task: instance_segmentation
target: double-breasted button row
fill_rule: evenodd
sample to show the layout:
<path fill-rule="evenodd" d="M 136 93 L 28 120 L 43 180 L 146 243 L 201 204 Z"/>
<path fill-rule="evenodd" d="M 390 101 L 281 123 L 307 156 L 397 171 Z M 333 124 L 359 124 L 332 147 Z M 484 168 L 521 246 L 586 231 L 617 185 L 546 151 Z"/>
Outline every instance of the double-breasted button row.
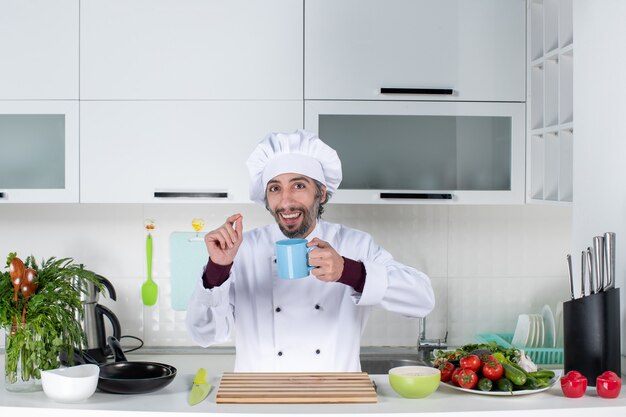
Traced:
<path fill-rule="evenodd" d="M 316 349 L 315 353 L 319 355 L 321 352 L 321 350 L 320 349 Z M 277 355 L 279 356 L 283 356 L 283 352 L 282 351 L 278 351 Z"/>
<path fill-rule="evenodd" d="M 276 313 L 278 313 L 282 311 L 281 307 L 276 307 L 275 310 Z M 317 304 L 313 307 L 317 310 L 320 310 L 321 308 L 322 307 L 318 304 Z"/>

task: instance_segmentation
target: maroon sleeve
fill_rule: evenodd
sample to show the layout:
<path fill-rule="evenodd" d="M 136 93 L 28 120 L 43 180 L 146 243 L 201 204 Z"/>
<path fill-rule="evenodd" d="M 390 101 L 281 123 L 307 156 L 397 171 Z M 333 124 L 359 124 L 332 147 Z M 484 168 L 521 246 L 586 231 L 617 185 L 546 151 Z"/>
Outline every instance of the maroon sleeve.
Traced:
<path fill-rule="evenodd" d="M 202 277 L 204 287 L 208 289 L 218 287 L 224 283 L 228 278 L 233 264 L 225 265 L 219 265 L 215 263 L 209 258 L 208 262 Z"/>
<path fill-rule="evenodd" d="M 343 272 L 338 282 L 348 285 L 354 288 L 357 293 L 362 293 L 365 284 L 366 276 L 366 271 L 363 263 L 344 257 L 344 267 Z"/>

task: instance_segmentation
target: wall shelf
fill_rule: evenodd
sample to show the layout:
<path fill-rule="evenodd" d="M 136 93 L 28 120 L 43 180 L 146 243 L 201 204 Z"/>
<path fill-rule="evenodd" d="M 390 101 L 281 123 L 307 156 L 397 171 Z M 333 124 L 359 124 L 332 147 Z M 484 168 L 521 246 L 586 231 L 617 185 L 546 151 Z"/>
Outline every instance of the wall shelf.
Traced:
<path fill-rule="evenodd" d="M 527 109 L 527 202 L 570 205 L 573 200 L 573 148 L 574 126 L 573 101 L 573 60 L 574 50 L 573 43 L 572 0 L 530 0 L 528 10 L 528 25 L 527 82 L 528 88 Z"/>

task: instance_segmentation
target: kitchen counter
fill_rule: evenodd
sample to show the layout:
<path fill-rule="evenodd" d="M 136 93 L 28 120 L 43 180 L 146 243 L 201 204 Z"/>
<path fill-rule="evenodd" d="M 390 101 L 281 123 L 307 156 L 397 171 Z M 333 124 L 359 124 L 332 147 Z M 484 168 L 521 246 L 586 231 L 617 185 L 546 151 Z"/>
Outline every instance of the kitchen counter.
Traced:
<path fill-rule="evenodd" d="M 626 392 L 622 392 L 619 398 L 610 400 L 598 397 L 594 388 L 589 388 L 586 395 L 579 399 L 568 399 L 563 396 L 558 384 L 546 391 L 530 395 L 510 397 L 500 397 L 470 394 L 442 386 L 428 398 L 413 400 L 405 399 L 396 394 L 390 386 L 386 375 L 371 375 L 378 388 L 378 404 L 304 404 L 299 405 L 283 404 L 261 405 L 255 404 L 247 405 L 215 404 L 215 397 L 221 374 L 226 371 L 232 371 L 235 357 L 230 353 L 217 350 L 209 353 L 163 354 L 147 353 L 126 355 L 130 361 L 151 361 L 174 365 L 178 371 L 175 380 L 166 387 L 156 392 L 137 395 L 117 395 L 97 391 L 92 397 L 82 403 L 62 404 L 47 398 L 43 391 L 28 393 L 13 393 L 5 390 L 4 378 L 0 383 L 0 414 L 4 416 L 26 414 L 66 417 L 113 416 L 118 417 L 143 415 L 154 416 L 172 413 L 209 413 L 220 416 L 251 416 L 277 414 L 283 415 L 336 416 L 374 414 L 384 416 L 394 416 L 398 414 L 441 417 L 462 415 L 467 416 L 489 415 L 500 416 L 586 416 L 597 410 L 606 415 L 624 415 L 626 411 Z M 206 368 L 213 388 L 207 399 L 194 407 L 187 405 L 187 398 L 195 373 L 200 366 Z M 0 367 L 4 370 L 4 354 L 0 359 Z"/>

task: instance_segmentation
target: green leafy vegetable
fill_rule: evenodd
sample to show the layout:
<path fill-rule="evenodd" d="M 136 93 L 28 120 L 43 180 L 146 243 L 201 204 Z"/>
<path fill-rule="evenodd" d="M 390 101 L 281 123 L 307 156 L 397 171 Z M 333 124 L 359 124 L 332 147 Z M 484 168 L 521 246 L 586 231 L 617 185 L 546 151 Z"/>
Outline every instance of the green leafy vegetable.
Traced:
<path fill-rule="evenodd" d="M 91 282 L 99 289 L 104 289 L 95 273 L 86 269 L 81 265 L 74 264 L 71 258 L 58 259 L 53 257 L 38 264 L 32 255 L 25 262 L 26 267 L 34 269 L 37 273 L 37 291 L 28 299 L 25 318 L 25 325 L 21 325 L 21 317 L 26 301 L 20 293 L 17 304 L 14 300 L 14 290 L 8 271 L 0 273 L 0 323 L 7 331 L 7 342 L 5 347 L 6 365 L 6 382 L 13 383 L 17 381 L 18 360 L 22 380 L 27 381 L 32 377 L 39 378 L 42 370 L 57 368 L 60 364 L 59 354 L 66 351 L 71 361 L 75 348 L 85 345 L 86 337 L 80 323 L 82 315 L 81 294 L 86 292 L 87 284 Z M 7 259 L 7 268 L 12 259 L 16 257 L 16 253 L 10 253 Z"/>

